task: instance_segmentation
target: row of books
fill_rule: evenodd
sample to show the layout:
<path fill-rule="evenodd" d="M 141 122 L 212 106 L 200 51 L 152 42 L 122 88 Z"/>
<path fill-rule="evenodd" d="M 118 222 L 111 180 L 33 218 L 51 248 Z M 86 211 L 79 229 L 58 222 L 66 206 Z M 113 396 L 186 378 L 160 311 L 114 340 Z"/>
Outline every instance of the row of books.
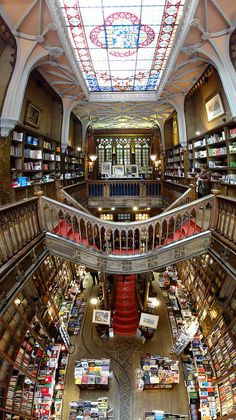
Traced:
<path fill-rule="evenodd" d="M 44 352 L 43 359 L 41 363 L 40 372 L 38 378 L 40 384 L 36 384 L 36 389 L 34 401 L 34 417 L 40 419 L 46 420 L 51 418 L 52 399 L 54 394 L 55 382 L 56 370 L 58 366 L 58 362 L 61 349 L 61 345 L 51 345 L 53 346 L 48 346 L 47 350 Z"/>
<path fill-rule="evenodd" d="M 87 303 L 87 300 L 78 295 L 75 300 L 74 305 L 71 312 L 70 317 L 68 324 L 68 330 L 69 334 L 71 334 L 75 335 L 79 334 L 81 328 L 82 322 L 86 307 Z"/>

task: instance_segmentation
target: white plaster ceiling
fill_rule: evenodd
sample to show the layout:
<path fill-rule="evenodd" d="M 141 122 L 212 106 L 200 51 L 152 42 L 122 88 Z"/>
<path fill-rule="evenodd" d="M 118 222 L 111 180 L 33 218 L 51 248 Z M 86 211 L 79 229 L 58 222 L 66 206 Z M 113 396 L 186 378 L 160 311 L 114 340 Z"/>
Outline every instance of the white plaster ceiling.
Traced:
<path fill-rule="evenodd" d="M 236 16 L 236 7 L 235 0 L 186 0 L 183 15 L 173 45 L 173 49 L 168 59 L 159 84 L 155 92 L 119 92 L 112 94 L 108 92 L 102 92 L 90 93 L 83 79 L 71 41 L 66 29 L 59 0 L 31 0 L 17 1 L 1 0 L 0 5 L 1 14 L 18 41 L 21 40 L 22 44 L 34 40 L 35 44 L 31 54 L 38 54 L 37 67 L 61 97 L 70 100 L 75 112 L 82 121 L 90 123 L 96 128 L 150 128 L 156 123 L 165 119 L 173 110 L 173 105 L 176 98 L 185 96 L 210 62 L 214 64 L 214 58 L 209 60 L 210 56 L 214 57 L 215 41 L 220 42 L 225 33 L 230 33 L 235 26 Z M 48 56 L 42 58 L 42 52 L 48 50 Z M 93 0 L 86 0 L 89 3 L 93 4 Z"/>

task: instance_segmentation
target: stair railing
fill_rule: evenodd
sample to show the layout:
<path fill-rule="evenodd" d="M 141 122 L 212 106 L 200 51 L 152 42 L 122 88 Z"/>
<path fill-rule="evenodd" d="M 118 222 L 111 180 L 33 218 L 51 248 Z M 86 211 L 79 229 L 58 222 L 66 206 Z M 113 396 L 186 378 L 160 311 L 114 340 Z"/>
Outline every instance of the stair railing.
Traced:
<path fill-rule="evenodd" d="M 189 188 L 179 197 L 165 209 L 164 210 L 163 212 L 166 212 L 175 208 L 179 207 L 192 201 L 193 201 L 193 193 L 192 188 Z"/>
<path fill-rule="evenodd" d="M 44 228 L 55 235 L 63 237 L 81 246 L 95 250 L 100 253 L 118 255 L 142 254 L 152 252 L 158 248 L 162 248 L 178 241 L 205 231 L 209 230 L 213 203 L 214 201 L 214 195 L 210 195 L 193 202 L 169 211 L 144 221 L 140 221 L 131 223 L 127 223 L 104 221 L 94 216 L 86 214 L 81 211 L 55 201 L 46 197 L 41 197 L 41 204 Z"/>
<path fill-rule="evenodd" d="M 22 200 L 15 203 L 0 207 L 0 267 L 20 251 L 31 241 L 39 235 L 42 231 L 40 225 L 38 210 L 38 197 L 34 197 L 26 200 Z"/>
<path fill-rule="evenodd" d="M 236 247 L 236 199 L 232 197 L 224 196 L 218 195 L 220 196 L 216 196 L 215 203 L 215 208 L 214 217 L 211 221 L 211 226 L 212 230 L 216 233 L 216 235 L 228 242 L 232 246 Z"/>
<path fill-rule="evenodd" d="M 80 210 L 86 213 L 90 214 L 90 212 L 75 199 L 69 194 L 64 190 L 66 189 L 61 189 L 60 192 L 60 201 L 63 203 L 70 205 L 70 206 Z"/>

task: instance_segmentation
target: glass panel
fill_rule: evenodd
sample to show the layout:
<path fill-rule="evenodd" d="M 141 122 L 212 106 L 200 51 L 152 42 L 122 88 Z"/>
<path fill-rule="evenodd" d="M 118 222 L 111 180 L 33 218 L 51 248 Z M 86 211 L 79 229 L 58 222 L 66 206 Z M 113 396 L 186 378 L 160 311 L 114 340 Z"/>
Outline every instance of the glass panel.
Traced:
<path fill-rule="evenodd" d="M 169 1 L 161 0 L 144 1 L 136 0 L 129 0 L 128 5 L 125 0 L 93 0 L 92 4 L 85 0 L 58 0 L 61 6 L 70 39 L 84 79 L 90 91 L 111 91 L 115 92 L 132 91 L 151 91 L 156 90 L 170 53 L 185 0 L 173 0 Z"/>

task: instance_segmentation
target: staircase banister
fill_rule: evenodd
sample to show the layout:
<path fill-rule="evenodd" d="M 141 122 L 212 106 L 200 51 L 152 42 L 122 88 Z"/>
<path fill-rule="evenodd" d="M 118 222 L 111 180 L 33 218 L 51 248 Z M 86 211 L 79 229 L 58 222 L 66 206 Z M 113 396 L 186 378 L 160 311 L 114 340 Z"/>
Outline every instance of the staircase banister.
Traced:
<path fill-rule="evenodd" d="M 232 202 L 236 204 L 236 198 L 230 196 L 220 195 L 215 196 L 218 198 L 216 199 L 222 199 L 227 201 Z"/>
<path fill-rule="evenodd" d="M 31 198 L 26 198 L 15 202 L 13 203 L 8 204 L 0 206 L 0 212 L 5 212 L 10 210 L 15 209 L 18 207 L 20 207 L 30 203 L 36 202 L 38 201 L 38 197 L 29 197 Z"/>
<path fill-rule="evenodd" d="M 180 213 L 185 213 L 186 210 L 193 208 L 197 206 L 198 208 L 205 203 L 213 203 L 214 198 L 213 194 L 204 197 L 187 204 L 181 206 L 164 213 L 145 220 L 146 221 L 135 221 L 131 223 L 129 222 L 117 222 L 102 220 L 95 216 L 86 213 L 78 209 L 76 209 L 65 204 L 60 203 L 52 199 L 45 196 L 41 197 L 42 203 L 45 202 L 50 205 L 50 203 L 59 209 L 60 207 L 66 210 L 71 213 L 74 213 L 95 224 L 109 227 L 114 229 L 115 228 L 127 230 L 131 230 L 140 227 L 138 228 L 146 227 L 153 223 L 160 221 L 160 222 L 165 219 L 169 219 L 173 216 Z"/>
<path fill-rule="evenodd" d="M 61 189 L 66 191 L 72 189 L 76 189 L 78 186 L 87 185 L 87 182 L 86 181 L 82 181 L 68 186 L 66 186 Z"/>
<path fill-rule="evenodd" d="M 187 198 L 188 197 L 192 195 L 192 188 L 190 188 L 187 190 L 179 197 L 164 210 L 165 213 L 170 210 L 177 207 L 180 203 L 181 206 L 181 202 Z"/>
<path fill-rule="evenodd" d="M 61 191 L 63 197 L 69 201 L 67 202 L 70 202 L 73 206 L 74 207 L 81 210 L 82 211 L 88 214 L 90 214 L 90 212 L 85 208 L 76 200 L 69 194 L 63 189 Z"/>

